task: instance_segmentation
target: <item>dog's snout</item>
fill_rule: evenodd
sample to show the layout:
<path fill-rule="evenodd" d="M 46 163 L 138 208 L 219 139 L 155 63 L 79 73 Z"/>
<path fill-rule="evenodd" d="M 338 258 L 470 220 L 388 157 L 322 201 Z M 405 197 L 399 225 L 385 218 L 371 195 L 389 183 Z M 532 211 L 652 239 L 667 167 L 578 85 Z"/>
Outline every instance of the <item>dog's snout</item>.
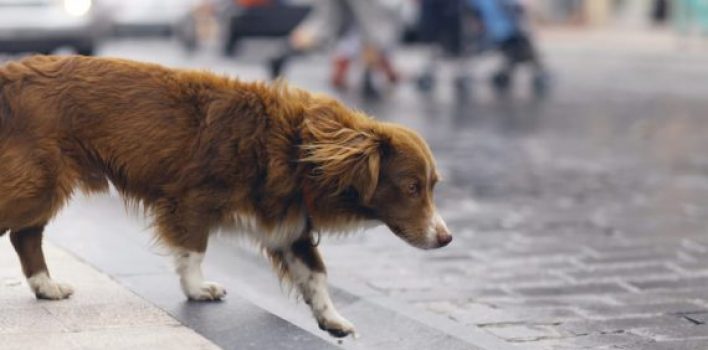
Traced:
<path fill-rule="evenodd" d="M 451 242 L 453 238 L 451 234 L 447 233 L 443 234 L 438 234 L 437 236 L 438 242 L 440 247 L 443 247 L 447 245 Z"/>

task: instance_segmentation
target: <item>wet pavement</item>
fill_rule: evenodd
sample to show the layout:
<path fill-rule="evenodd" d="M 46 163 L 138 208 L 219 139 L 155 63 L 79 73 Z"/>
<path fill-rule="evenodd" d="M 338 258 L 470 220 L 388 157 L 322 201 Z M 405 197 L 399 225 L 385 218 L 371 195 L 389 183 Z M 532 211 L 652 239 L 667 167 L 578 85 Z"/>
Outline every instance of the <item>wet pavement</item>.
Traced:
<path fill-rule="evenodd" d="M 670 45 L 623 47 L 607 50 L 597 47 L 576 47 L 550 42 L 546 53 L 557 78 L 554 94 L 547 101 L 537 102 L 521 97 L 502 103 L 480 93 L 476 101 L 465 106 L 414 104 L 407 112 L 426 111 L 422 120 L 410 122 L 429 138 L 446 181 L 441 185 L 438 200 L 456 237 L 449 249 L 428 253 L 414 253 L 375 233 L 351 245 L 337 246 L 328 258 L 333 271 L 346 270 L 382 292 L 467 325 L 475 325 L 524 349 L 620 348 L 625 349 L 708 349 L 708 229 L 708 159 L 704 150 L 708 145 L 708 109 L 705 52 L 673 53 Z M 353 266 L 352 261 L 366 261 L 366 267 Z"/>
<path fill-rule="evenodd" d="M 324 239 L 322 248 L 333 284 L 366 286 L 372 299 L 378 295 L 415 306 L 421 315 L 434 313 L 471 330 L 479 329 L 520 349 L 708 349 L 708 154 L 708 65 L 708 50 L 694 47 L 682 53 L 667 35 L 617 35 L 562 32 L 544 34 L 546 58 L 555 75 L 554 91 L 545 101 L 535 101 L 526 91 L 523 78 L 513 98 L 497 100 L 486 86 L 486 78 L 495 62 L 490 57 L 476 65 L 477 87 L 472 99 L 464 103 L 454 102 L 444 76 L 435 96 L 421 96 L 408 84 L 378 103 L 365 102 L 352 93 L 341 95 L 344 100 L 381 118 L 406 124 L 420 131 L 429 140 L 443 176 L 436 199 L 456 238 L 453 243 L 442 251 L 422 252 L 408 247 L 383 228 L 340 239 Z M 205 67 L 219 73 L 237 74 L 249 79 L 265 76 L 255 57 L 231 61 L 206 52 L 188 56 L 171 43 L 123 41 L 107 44 L 103 54 L 149 60 L 176 66 Z M 326 92 L 327 61 L 320 55 L 296 62 L 290 76 L 294 84 Z M 400 65 L 410 71 L 422 63 L 414 51 L 403 51 Z"/>

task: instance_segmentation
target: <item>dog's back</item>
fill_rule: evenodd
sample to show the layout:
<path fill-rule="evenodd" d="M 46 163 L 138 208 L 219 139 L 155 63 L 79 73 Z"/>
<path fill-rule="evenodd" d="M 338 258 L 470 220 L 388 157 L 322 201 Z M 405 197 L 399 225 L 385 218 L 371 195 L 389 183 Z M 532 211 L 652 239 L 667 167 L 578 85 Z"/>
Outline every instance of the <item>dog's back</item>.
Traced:
<path fill-rule="evenodd" d="M 239 176 L 243 186 L 257 178 L 258 160 L 254 155 L 265 124 L 262 101 L 251 91 L 242 87 L 247 84 L 201 72 L 171 70 L 155 65 L 122 60 L 73 57 L 36 56 L 0 67 L 0 168 L 0 227 L 25 227 L 45 224 L 69 197 L 76 186 L 92 191 L 107 189 L 109 179 L 128 197 L 149 205 L 162 198 L 169 189 L 178 192 L 210 176 L 211 181 L 235 183 L 233 176 Z M 234 151 L 249 159 L 243 162 L 234 161 Z M 236 169 L 235 164 L 253 164 L 251 169 Z M 231 149 L 235 143 L 239 150 Z"/>

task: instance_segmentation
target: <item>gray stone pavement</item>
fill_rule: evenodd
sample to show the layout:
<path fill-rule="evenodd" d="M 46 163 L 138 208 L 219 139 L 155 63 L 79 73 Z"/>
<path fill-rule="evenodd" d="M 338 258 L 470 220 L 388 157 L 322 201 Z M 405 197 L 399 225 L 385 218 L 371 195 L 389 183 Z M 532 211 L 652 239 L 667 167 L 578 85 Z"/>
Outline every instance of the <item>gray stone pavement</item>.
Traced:
<path fill-rule="evenodd" d="M 577 33 L 549 33 L 545 38 L 546 55 L 557 79 L 556 91 L 549 100 L 536 104 L 523 95 L 505 104 L 492 99 L 486 91 L 480 91 L 474 103 L 456 107 L 440 96 L 432 101 L 413 99 L 365 108 L 421 130 L 430 141 L 446 180 L 441 185 L 438 200 L 456 238 L 450 248 L 433 252 L 419 252 L 404 246 L 383 229 L 342 241 L 326 243 L 324 251 L 332 273 L 346 275 L 391 296 L 469 326 L 477 326 L 523 349 L 708 349 L 708 252 L 708 158 L 704 155 L 708 144 L 707 53 L 699 48 L 678 52 L 674 41 L 665 34 L 610 37 Z M 480 74 L 485 73 L 485 62 L 479 63 Z"/>
<path fill-rule="evenodd" d="M 379 103 L 365 103 L 349 92 L 341 97 L 378 117 L 403 123 L 421 131 L 430 142 L 444 177 L 437 198 L 442 211 L 456 235 L 451 247 L 427 253 L 411 249 L 381 227 L 359 235 L 323 241 L 323 250 L 333 285 L 339 287 L 364 288 L 370 300 L 394 300 L 417 308 L 419 316 L 435 314 L 473 333 L 479 330 L 520 349 L 708 349 L 708 158 L 704 151 L 708 145 L 707 52 L 698 46 L 677 52 L 678 43 L 665 34 L 550 32 L 541 35 L 548 63 L 556 75 L 555 92 L 546 101 L 534 102 L 520 86 L 516 97 L 507 101 L 494 100 L 483 79 L 495 62 L 487 57 L 475 66 L 479 85 L 472 103 L 455 104 L 445 84 L 434 97 L 419 97 L 410 86 L 404 86 Z M 250 78 L 264 77 L 253 57 L 229 61 L 206 52 L 187 57 L 169 42 L 123 42 L 107 44 L 103 54 L 150 60 L 177 66 L 201 67 Z M 326 62 L 322 57 L 305 58 L 292 67 L 291 81 L 307 88 L 326 91 Z M 402 51 L 400 65 L 412 72 L 422 63 L 417 51 Z M 393 323 L 387 331 L 397 332 Z M 61 240 L 59 232 L 52 239 Z"/>

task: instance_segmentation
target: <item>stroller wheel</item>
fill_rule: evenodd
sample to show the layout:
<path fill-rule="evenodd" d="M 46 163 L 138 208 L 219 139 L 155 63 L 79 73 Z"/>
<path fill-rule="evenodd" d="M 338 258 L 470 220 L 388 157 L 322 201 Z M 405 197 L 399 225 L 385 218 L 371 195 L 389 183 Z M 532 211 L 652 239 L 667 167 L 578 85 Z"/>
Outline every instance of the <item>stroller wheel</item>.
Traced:
<path fill-rule="evenodd" d="M 432 91 L 435 87 L 436 82 L 435 79 L 432 74 L 426 73 L 424 73 L 416 79 L 416 84 L 419 91 L 422 92 L 427 93 Z"/>
<path fill-rule="evenodd" d="M 458 100 L 462 100 L 467 99 L 470 95 L 473 89 L 472 85 L 473 83 L 472 79 L 468 76 L 459 76 L 454 79 L 454 88 L 456 96 Z"/>
<path fill-rule="evenodd" d="M 550 88 L 551 83 L 551 79 L 550 75 L 546 72 L 539 72 L 533 77 L 532 84 L 533 91 L 537 98 L 543 97 L 547 95 Z"/>
<path fill-rule="evenodd" d="M 501 71 L 494 74 L 491 78 L 491 83 L 495 90 L 499 94 L 506 94 L 509 90 L 511 86 L 511 77 L 509 73 L 505 71 Z"/>

